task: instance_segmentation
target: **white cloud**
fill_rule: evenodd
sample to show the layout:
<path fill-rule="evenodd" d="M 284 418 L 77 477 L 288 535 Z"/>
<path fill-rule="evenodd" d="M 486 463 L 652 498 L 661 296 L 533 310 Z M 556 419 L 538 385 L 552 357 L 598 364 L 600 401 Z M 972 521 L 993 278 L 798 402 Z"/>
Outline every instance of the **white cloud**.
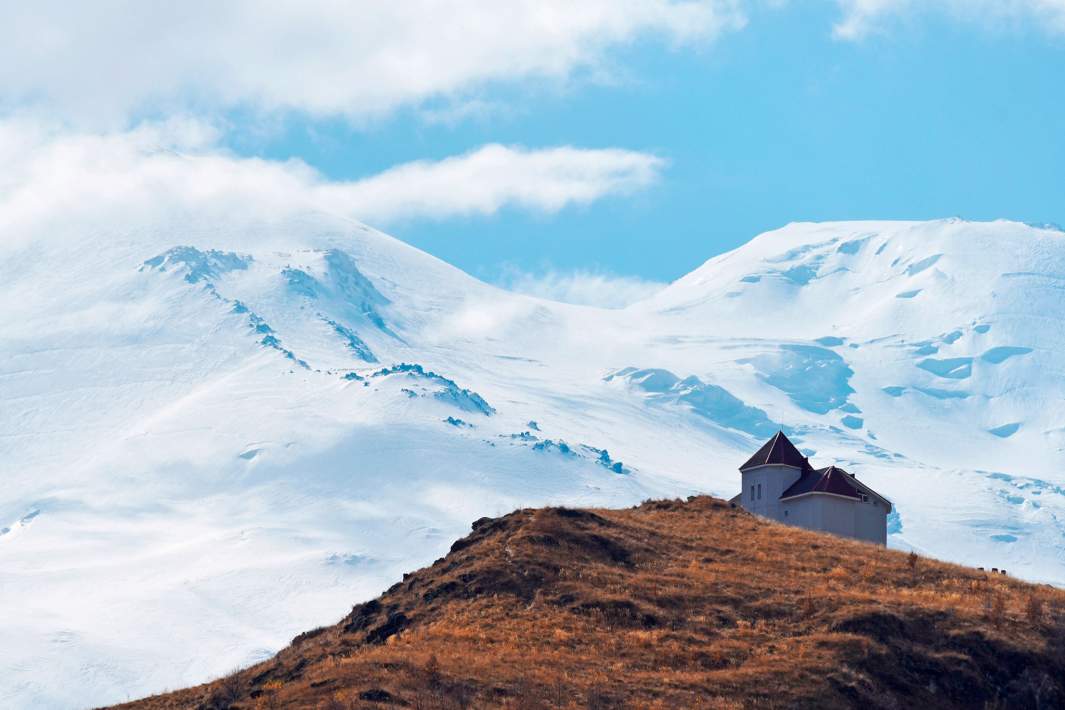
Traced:
<path fill-rule="evenodd" d="M 598 271 L 582 270 L 567 271 L 549 270 L 540 274 L 524 272 L 514 268 L 506 269 L 498 283 L 509 290 L 551 300 L 580 305 L 590 305 L 608 308 L 622 308 L 650 296 L 664 288 L 667 284 L 643 279 L 632 276 L 620 276 Z"/>
<path fill-rule="evenodd" d="M 80 134 L 42 128 L 38 122 L 10 120 L 0 123 L 0 233 L 7 244 L 30 241 L 43 234 L 83 236 L 105 226 L 112 233 L 180 223 L 186 217 L 224 220 L 279 217 L 305 210 L 320 210 L 372 223 L 417 218 L 443 218 L 455 215 L 490 214 L 508 205 L 545 213 L 646 187 L 656 180 L 664 161 L 652 155 L 615 149 L 589 150 L 567 147 L 539 150 L 493 145 L 441 161 L 409 163 L 365 179 L 347 182 L 329 180 L 299 160 L 281 162 L 235 156 L 219 148 L 212 128 L 194 120 L 177 120 L 143 125 L 131 131 L 102 134 Z"/>
<path fill-rule="evenodd" d="M 581 149 L 568 147 L 534 150 L 492 144 L 463 155 L 436 162 L 419 161 L 398 166 L 365 180 L 328 186 L 323 191 L 330 202 L 362 216 L 368 221 L 388 222 L 409 217 L 438 217 L 491 214 L 508 205 L 545 212 L 555 212 L 570 204 L 586 204 L 611 194 L 625 194 L 647 187 L 657 180 L 665 161 L 652 155 L 619 149 Z"/>
<path fill-rule="evenodd" d="M 581 71 L 604 72 L 610 49 L 647 37 L 657 37 L 671 44 L 701 43 L 744 23 L 739 0 L 409 0 L 400 2 L 313 0 L 262 2 L 251 0 L 166 2 L 162 0 L 102 0 L 82 3 L 51 0 L 28 2 L 0 1 L 0 100 L 10 107 L 37 106 L 71 122 L 123 121 L 135 112 L 165 113 L 247 107 L 257 110 L 296 110 L 316 116 L 344 116 L 358 120 L 434 99 L 465 101 L 489 84 L 533 79 L 566 80 Z"/>
<path fill-rule="evenodd" d="M 891 22 L 916 16 L 921 14 L 938 13 L 955 20 L 976 23 L 995 28 L 1026 22 L 1049 34 L 1065 34 L 1065 0 L 838 0 L 843 16 L 833 29 L 834 35 L 840 39 L 853 40 L 861 39 L 872 33 L 883 31 Z"/>

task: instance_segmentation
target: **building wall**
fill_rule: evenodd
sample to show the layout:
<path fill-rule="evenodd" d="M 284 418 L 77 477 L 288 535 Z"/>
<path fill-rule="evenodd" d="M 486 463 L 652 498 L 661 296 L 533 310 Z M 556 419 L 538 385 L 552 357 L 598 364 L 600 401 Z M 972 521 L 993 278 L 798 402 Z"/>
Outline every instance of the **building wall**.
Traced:
<path fill-rule="evenodd" d="M 886 545 L 887 532 L 886 534 L 888 509 L 884 504 L 870 497 L 869 502 L 855 503 L 855 537 L 877 543 L 882 545 Z"/>
<path fill-rule="evenodd" d="M 883 505 L 872 501 L 866 502 L 824 494 L 811 494 L 781 502 L 782 515 L 779 521 L 809 529 L 867 541 L 883 545 L 886 544 L 886 522 L 887 510 Z"/>
<path fill-rule="evenodd" d="M 742 487 L 740 504 L 743 508 L 755 514 L 777 520 L 783 520 L 782 508 L 779 500 L 784 491 L 800 477 L 801 472 L 794 467 L 778 465 L 770 465 L 755 468 L 741 473 Z"/>
<path fill-rule="evenodd" d="M 820 530 L 820 507 L 811 496 L 800 498 L 784 501 L 781 505 L 783 516 L 779 519 L 785 523 L 813 530 Z"/>
<path fill-rule="evenodd" d="M 816 529 L 846 537 L 855 537 L 855 510 L 858 504 L 852 499 L 844 498 L 828 495 L 815 495 L 807 496 L 819 507 L 820 525 Z"/>

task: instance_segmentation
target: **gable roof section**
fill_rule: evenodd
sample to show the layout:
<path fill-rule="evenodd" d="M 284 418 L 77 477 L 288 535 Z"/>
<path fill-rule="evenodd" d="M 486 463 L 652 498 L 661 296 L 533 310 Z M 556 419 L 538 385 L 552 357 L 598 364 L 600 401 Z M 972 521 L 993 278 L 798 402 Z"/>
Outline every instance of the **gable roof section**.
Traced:
<path fill-rule="evenodd" d="M 782 431 L 779 431 L 768 441 L 745 463 L 738 469 L 742 471 L 764 465 L 784 465 L 806 470 L 811 468 L 807 460 Z"/>
<path fill-rule="evenodd" d="M 798 480 L 782 493 L 780 497 L 781 500 L 808 493 L 828 493 L 856 499 L 860 499 L 859 491 L 850 474 L 843 470 L 834 466 L 815 470 L 805 470 Z"/>

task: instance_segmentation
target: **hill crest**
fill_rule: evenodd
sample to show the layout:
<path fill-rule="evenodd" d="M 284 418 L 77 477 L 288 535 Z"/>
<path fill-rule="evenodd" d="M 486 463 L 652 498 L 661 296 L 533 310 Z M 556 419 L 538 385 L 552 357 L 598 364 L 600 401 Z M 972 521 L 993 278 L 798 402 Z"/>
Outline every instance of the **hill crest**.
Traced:
<path fill-rule="evenodd" d="M 378 599 L 357 605 L 339 624 L 303 633 L 276 657 L 211 684 L 122 706 L 128 710 L 161 708 L 566 707 L 1047 707 L 1065 702 L 1065 592 L 991 574 L 764 521 L 716 499 L 695 496 L 686 501 L 652 501 L 627 510 L 523 509 L 497 519 L 479 519 L 468 536 L 454 543 L 447 556 L 397 582 Z"/>

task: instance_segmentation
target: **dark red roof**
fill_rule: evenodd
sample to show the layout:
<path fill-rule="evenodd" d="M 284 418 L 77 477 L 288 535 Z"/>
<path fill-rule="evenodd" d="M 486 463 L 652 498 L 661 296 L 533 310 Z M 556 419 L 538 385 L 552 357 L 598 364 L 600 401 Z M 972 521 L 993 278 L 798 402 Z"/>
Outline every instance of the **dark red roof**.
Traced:
<path fill-rule="evenodd" d="M 842 469 L 833 466 L 817 470 L 805 470 L 798 480 L 782 493 L 780 498 L 784 499 L 808 493 L 828 493 L 857 499 L 861 497 L 851 475 Z"/>
<path fill-rule="evenodd" d="M 745 463 L 738 469 L 742 471 L 759 466 L 774 464 L 790 466 L 805 470 L 811 468 L 809 462 L 784 434 L 781 430 L 771 438 Z"/>

